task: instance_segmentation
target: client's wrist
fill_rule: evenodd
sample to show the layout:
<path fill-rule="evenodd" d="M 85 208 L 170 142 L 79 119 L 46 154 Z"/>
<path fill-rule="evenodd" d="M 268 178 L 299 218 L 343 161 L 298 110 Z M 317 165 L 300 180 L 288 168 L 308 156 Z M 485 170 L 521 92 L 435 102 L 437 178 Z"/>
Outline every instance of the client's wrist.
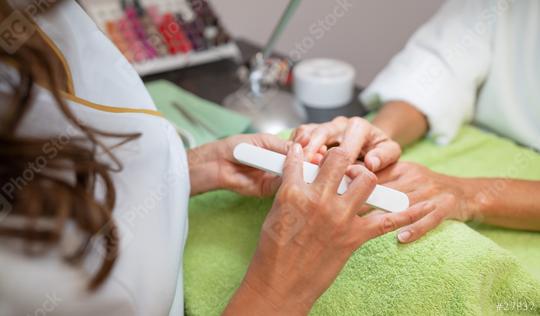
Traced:
<path fill-rule="evenodd" d="M 381 130 L 391 139 L 399 143 L 402 148 L 423 137 L 429 131 L 429 124 L 426 116 L 413 105 L 404 101 L 395 100 L 386 102 L 373 120 L 373 125 L 377 127 Z"/>
<path fill-rule="evenodd" d="M 484 214 L 491 206 L 493 202 L 493 197 L 491 192 L 483 179 L 467 178 L 456 178 L 459 179 L 459 183 L 465 193 L 465 202 L 467 221 L 483 222 Z"/>

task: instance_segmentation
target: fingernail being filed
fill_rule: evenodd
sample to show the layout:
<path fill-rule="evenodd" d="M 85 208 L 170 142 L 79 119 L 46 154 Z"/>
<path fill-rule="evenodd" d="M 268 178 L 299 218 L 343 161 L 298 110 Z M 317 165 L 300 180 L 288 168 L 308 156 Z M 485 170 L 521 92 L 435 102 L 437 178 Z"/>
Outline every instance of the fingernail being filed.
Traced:
<path fill-rule="evenodd" d="M 303 154 L 302 150 L 302 146 L 298 143 L 294 143 L 293 148 L 294 152 L 296 155 L 300 155 Z"/>

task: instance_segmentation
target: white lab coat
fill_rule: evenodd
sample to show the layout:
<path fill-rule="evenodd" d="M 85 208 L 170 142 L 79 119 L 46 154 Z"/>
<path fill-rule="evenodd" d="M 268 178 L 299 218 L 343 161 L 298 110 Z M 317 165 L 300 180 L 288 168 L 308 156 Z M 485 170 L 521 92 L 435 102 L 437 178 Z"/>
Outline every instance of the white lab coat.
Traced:
<path fill-rule="evenodd" d="M 437 14 L 416 32 L 405 47 L 375 79 L 361 95 L 361 100 L 371 108 L 375 108 L 385 102 L 393 100 L 400 100 L 410 102 L 427 116 L 430 126 L 430 134 L 439 144 L 446 144 L 453 139 L 463 123 L 472 121 L 476 124 L 524 145 L 540 150 L 540 2 L 536 0 L 451 0 L 444 4 Z"/>
<path fill-rule="evenodd" d="M 143 133 L 140 138 L 114 149 L 114 153 L 123 164 L 123 171 L 112 174 L 117 194 L 114 217 L 120 233 L 120 253 L 113 271 L 103 286 L 95 294 L 87 291 L 89 277 L 101 261 L 103 250 L 97 242 L 82 268 L 65 264 L 60 254 L 75 238 L 66 238 L 59 248 L 37 257 L 27 257 L 19 243 L 4 239 L 0 239 L 0 315 L 116 315 L 120 316 L 139 315 L 183 315 L 182 257 L 187 233 L 187 206 L 189 195 L 189 173 L 184 148 L 173 127 L 157 113 L 153 102 L 140 79 L 124 58 L 76 3 L 70 0 L 60 2 L 46 15 L 36 19 L 40 28 L 63 59 L 70 74 L 71 89 L 64 95 L 72 111 L 83 123 L 101 130 L 116 133 Z M 57 137 L 63 139 L 81 134 L 64 119 L 48 90 L 36 88 L 33 108 L 26 117 L 19 132 L 21 135 Z M 59 144 L 52 142 L 50 148 L 44 151 L 43 159 L 55 154 L 53 148 Z M 4 223 L 17 225 L 17 218 L 8 215 Z M 96 195 L 102 192 L 102 183 L 98 182 Z M 4 73 L 13 70 L 4 65 L 0 70 Z M 0 90 L 9 90 L 8 85 L 0 83 Z M 110 146 L 119 140 L 106 138 Z M 101 154 L 101 159 L 109 159 Z"/>

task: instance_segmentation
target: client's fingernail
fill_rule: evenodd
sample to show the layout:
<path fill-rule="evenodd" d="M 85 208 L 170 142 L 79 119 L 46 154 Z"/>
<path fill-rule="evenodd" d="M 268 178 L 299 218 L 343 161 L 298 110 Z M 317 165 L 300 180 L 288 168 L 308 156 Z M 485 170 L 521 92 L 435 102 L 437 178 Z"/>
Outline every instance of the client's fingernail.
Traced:
<path fill-rule="evenodd" d="M 298 155 L 302 153 L 302 148 L 300 144 L 296 143 L 293 146 L 294 153 Z"/>
<path fill-rule="evenodd" d="M 406 242 L 410 239 L 411 235 L 410 231 L 406 230 L 399 232 L 397 237 L 400 242 Z"/>
<path fill-rule="evenodd" d="M 372 166 L 372 171 L 376 171 L 380 167 L 381 163 L 380 159 L 377 157 L 375 156 L 370 158 L 371 168 Z"/>

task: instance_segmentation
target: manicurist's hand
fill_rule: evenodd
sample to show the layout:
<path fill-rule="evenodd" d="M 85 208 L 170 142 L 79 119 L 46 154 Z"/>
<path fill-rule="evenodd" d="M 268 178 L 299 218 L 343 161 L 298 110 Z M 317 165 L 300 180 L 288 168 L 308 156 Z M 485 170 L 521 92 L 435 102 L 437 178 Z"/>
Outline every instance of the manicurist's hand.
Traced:
<path fill-rule="evenodd" d="M 284 168 L 284 175 L 274 203 L 263 225 L 259 243 L 243 282 L 224 313 L 226 315 L 306 315 L 316 300 L 332 283 L 352 253 L 368 240 L 416 221 L 423 214 L 422 210 L 412 209 L 403 213 L 369 214 L 363 217 L 357 216 L 357 211 L 372 191 L 377 180 L 374 174 L 361 165 L 350 166 L 349 155 L 341 148 L 331 149 L 323 160 L 319 174 L 313 184 L 306 184 L 303 179 L 303 151 L 299 143 L 289 147 Z M 353 179 L 347 192 L 341 196 L 336 193 L 340 182 L 345 173 Z"/>
<path fill-rule="evenodd" d="M 434 172 L 423 166 L 412 163 L 400 162 L 391 166 L 377 174 L 380 184 L 399 190 L 407 194 L 410 200 L 410 204 L 415 208 L 422 206 L 423 217 L 412 224 L 400 229 L 397 236 L 400 242 L 407 243 L 417 240 L 436 227 L 446 219 L 452 219 L 466 221 L 473 219 L 474 211 L 478 209 L 476 205 L 474 181 L 445 175 Z"/>
<path fill-rule="evenodd" d="M 233 156 L 233 151 L 235 146 L 240 143 L 247 143 L 274 151 L 285 154 L 287 142 L 273 135 L 265 134 L 247 134 L 243 135 L 237 135 L 193 149 L 188 152 L 188 157 L 192 194 L 193 195 L 217 189 L 226 189 L 234 191 L 244 195 L 255 196 L 272 196 L 276 191 L 280 184 L 280 178 L 274 175 L 237 163 Z"/>
<path fill-rule="evenodd" d="M 358 159 L 363 159 L 367 168 L 373 172 L 376 172 L 397 161 L 401 153 L 401 149 L 398 143 L 389 138 L 378 128 L 373 125 L 363 118 L 357 117 L 348 118 L 344 117 L 338 117 L 329 122 L 321 124 L 311 124 L 303 125 L 296 129 L 290 139 L 301 144 L 304 148 L 304 152 L 308 161 L 315 163 L 319 163 L 323 156 L 328 146 L 339 144 L 348 154 L 349 161 L 352 163 Z"/>

